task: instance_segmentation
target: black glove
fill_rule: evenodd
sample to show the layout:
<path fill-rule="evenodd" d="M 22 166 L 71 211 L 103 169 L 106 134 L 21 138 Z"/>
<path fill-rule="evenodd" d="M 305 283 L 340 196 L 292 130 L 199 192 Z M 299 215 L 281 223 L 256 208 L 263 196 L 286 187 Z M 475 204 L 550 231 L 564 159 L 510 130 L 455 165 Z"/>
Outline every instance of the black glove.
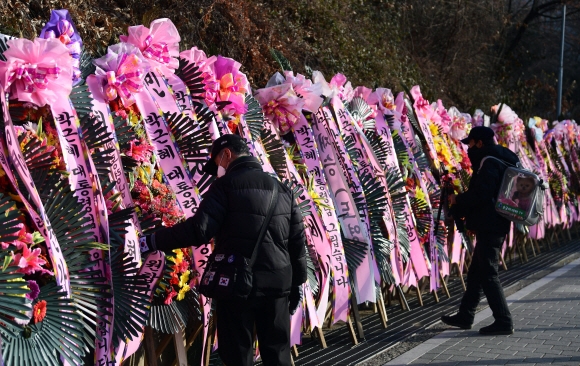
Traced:
<path fill-rule="evenodd" d="M 151 234 L 153 235 L 146 235 L 139 238 L 139 245 L 142 258 L 143 257 L 145 257 L 152 252 L 157 250 L 155 243 L 155 234 Z"/>
<path fill-rule="evenodd" d="M 290 315 L 293 315 L 296 311 L 302 299 L 303 294 L 302 287 L 302 286 L 291 287 L 289 298 L 288 296 L 289 305 L 289 309 Z"/>

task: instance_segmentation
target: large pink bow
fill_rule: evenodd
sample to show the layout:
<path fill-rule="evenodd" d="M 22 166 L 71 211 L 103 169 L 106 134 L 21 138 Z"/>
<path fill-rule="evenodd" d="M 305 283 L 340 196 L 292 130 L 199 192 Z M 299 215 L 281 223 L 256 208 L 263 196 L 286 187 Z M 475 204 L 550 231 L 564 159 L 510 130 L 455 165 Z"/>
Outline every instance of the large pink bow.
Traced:
<path fill-rule="evenodd" d="M 174 24 L 169 19 L 164 18 L 155 20 L 147 27 L 141 25 L 129 27 L 128 31 L 128 35 L 121 35 L 119 40 L 133 45 L 139 49 L 144 57 L 146 58 L 153 69 L 158 69 L 162 74 L 167 75 L 173 74 L 179 65 L 178 61 L 180 36 Z"/>
<path fill-rule="evenodd" d="M 3 53 L 8 61 L 0 62 L 0 84 L 4 90 L 10 89 L 11 97 L 24 102 L 30 102 L 40 106 L 54 103 L 61 98 L 67 98 L 72 88 L 71 66 L 72 60 L 66 47 L 56 39 L 47 39 L 37 38 L 33 41 L 25 39 L 12 39 L 8 41 L 9 48 Z"/>
<path fill-rule="evenodd" d="M 119 96 L 125 106 L 131 106 L 135 101 L 133 94 L 141 91 L 143 85 L 142 80 L 144 73 L 140 67 L 140 59 L 134 54 L 124 54 L 120 62 L 117 71 L 106 71 L 107 83 L 105 90 L 105 94 L 109 100 L 114 100 Z"/>
<path fill-rule="evenodd" d="M 24 91 L 28 93 L 34 92 L 36 88 L 43 90 L 47 88 L 48 82 L 48 78 L 57 79 L 60 73 L 60 69 L 56 66 L 52 67 L 40 67 L 35 64 L 20 64 L 13 69 L 8 78 L 7 88 L 14 82 L 21 79 L 24 83 Z"/>

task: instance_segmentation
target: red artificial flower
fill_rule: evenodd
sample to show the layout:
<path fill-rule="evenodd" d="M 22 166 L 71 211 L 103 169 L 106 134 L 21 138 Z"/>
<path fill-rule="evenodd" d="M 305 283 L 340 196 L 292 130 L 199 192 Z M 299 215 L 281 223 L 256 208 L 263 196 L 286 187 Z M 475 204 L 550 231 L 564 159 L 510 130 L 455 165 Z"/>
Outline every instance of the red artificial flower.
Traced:
<path fill-rule="evenodd" d="M 173 285 L 177 285 L 179 283 L 179 279 L 176 272 L 175 271 L 175 267 L 174 270 L 171 274 L 170 284 Z"/>
<path fill-rule="evenodd" d="M 177 296 L 177 292 L 172 288 L 171 287 L 171 291 L 166 294 L 166 299 L 165 297 L 164 304 L 166 305 L 170 305 L 172 302 L 174 297 Z"/>
<path fill-rule="evenodd" d="M 46 309 L 47 303 L 45 300 L 41 300 L 34 305 L 33 310 L 33 319 L 35 324 L 42 321 L 45 318 L 46 314 Z"/>

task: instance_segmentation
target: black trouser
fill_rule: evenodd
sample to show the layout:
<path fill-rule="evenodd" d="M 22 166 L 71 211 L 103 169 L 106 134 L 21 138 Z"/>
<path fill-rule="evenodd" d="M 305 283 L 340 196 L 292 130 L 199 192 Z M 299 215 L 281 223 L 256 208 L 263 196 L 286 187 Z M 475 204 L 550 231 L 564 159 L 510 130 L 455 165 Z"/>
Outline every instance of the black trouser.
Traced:
<path fill-rule="evenodd" d="M 478 233 L 476 236 L 477 241 L 470 266 L 468 270 L 467 281 L 467 287 L 460 305 L 459 314 L 465 321 L 473 323 L 476 308 L 480 301 L 482 289 L 486 297 L 496 322 L 498 325 L 513 326 L 512 319 L 498 275 L 499 256 L 502 245 L 505 239 L 505 235 L 492 234 L 488 233 Z"/>
<path fill-rule="evenodd" d="M 217 315 L 218 352 L 223 362 L 228 366 L 253 366 L 253 342 L 254 324 L 257 333 L 259 350 L 264 365 L 269 366 L 279 365 L 284 366 L 291 366 L 290 345 L 290 318 L 287 297 L 278 298 L 264 297 L 254 297 L 247 300 L 237 300 L 217 301 L 216 311 Z"/>

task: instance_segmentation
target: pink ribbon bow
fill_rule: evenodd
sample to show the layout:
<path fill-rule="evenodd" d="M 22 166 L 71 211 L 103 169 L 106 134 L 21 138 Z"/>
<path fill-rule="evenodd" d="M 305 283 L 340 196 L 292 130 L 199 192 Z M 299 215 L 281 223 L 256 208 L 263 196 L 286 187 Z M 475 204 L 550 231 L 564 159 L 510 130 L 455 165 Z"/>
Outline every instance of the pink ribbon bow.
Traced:
<path fill-rule="evenodd" d="M 171 58 L 168 45 L 165 42 L 153 43 L 153 37 L 150 35 L 145 38 L 145 48 L 142 53 L 145 57 L 153 60 L 163 64 L 168 64 L 171 62 Z"/>
<path fill-rule="evenodd" d="M 107 85 L 105 87 L 105 94 L 109 100 L 114 100 L 119 96 L 125 106 L 130 106 L 135 102 L 134 93 L 140 92 L 142 88 L 142 77 L 144 74 L 143 70 L 139 67 L 140 61 L 138 57 L 134 54 L 124 54 L 120 62 L 117 71 L 107 71 L 106 74 Z"/>
<path fill-rule="evenodd" d="M 33 93 L 36 89 L 46 89 L 48 84 L 48 78 L 57 79 L 60 74 L 60 70 L 57 66 L 51 67 L 40 67 L 35 64 L 21 64 L 16 66 L 10 74 L 8 80 L 6 87 L 7 88 L 17 80 L 22 80 L 24 83 L 24 92 Z"/>

